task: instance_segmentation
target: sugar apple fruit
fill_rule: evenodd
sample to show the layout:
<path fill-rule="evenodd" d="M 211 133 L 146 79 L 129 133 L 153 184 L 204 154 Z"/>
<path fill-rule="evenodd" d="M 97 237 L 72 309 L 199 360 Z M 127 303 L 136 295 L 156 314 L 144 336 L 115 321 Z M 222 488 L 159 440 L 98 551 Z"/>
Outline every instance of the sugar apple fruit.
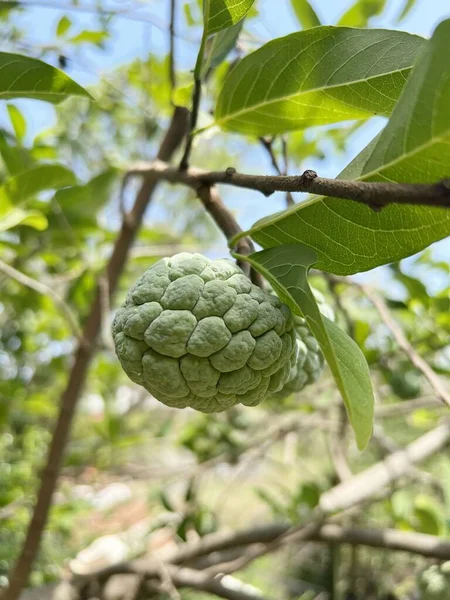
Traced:
<path fill-rule="evenodd" d="M 258 405 L 268 393 L 280 390 L 289 378 L 291 369 L 298 357 L 291 310 L 275 296 L 266 293 L 252 283 L 232 261 L 224 259 L 211 260 L 199 254 L 182 253 L 161 260 L 149 268 L 129 291 L 122 307 L 117 311 L 112 328 L 116 352 L 123 368 L 131 380 L 143 386 L 157 399 L 168 406 L 180 408 L 191 407 L 203 412 L 220 412 L 240 403 L 250 406 Z"/>
<path fill-rule="evenodd" d="M 319 379 L 323 371 L 324 365 L 324 358 L 319 345 L 308 326 L 305 319 L 297 315 L 293 315 L 294 327 L 296 335 L 297 359 L 294 365 L 292 366 L 288 380 L 283 387 L 272 395 L 277 398 L 282 399 L 299 392 L 303 390 L 306 386 L 315 382 Z M 334 321 L 334 313 L 331 307 L 327 304 L 323 295 L 316 289 L 312 288 L 312 291 L 318 304 L 321 313 L 330 320 Z"/>

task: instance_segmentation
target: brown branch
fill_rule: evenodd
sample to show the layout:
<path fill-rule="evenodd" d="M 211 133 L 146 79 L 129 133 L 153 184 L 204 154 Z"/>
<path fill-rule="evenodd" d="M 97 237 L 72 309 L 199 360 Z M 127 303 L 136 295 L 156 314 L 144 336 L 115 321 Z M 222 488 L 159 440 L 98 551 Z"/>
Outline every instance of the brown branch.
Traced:
<path fill-rule="evenodd" d="M 237 173 L 234 168 L 229 168 L 225 171 L 210 172 L 195 168 L 188 169 L 181 171 L 158 162 L 138 164 L 129 170 L 129 175 L 157 174 L 160 178 L 173 183 L 179 183 L 190 186 L 195 187 L 200 183 L 211 185 L 219 183 L 258 191 L 268 196 L 277 191 L 303 192 L 321 195 L 329 198 L 350 200 L 365 204 L 376 210 L 388 204 L 401 204 L 431 206 L 450 208 L 450 179 L 432 184 L 412 184 L 377 182 L 348 181 L 318 177 L 314 171 L 308 170 L 298 176 L 273 176 L 253 175 Z"/>
<path fill-rule="evenodd" d="M 17 600 L 22 589 L 27 583 L 32 566 L 38 551 L 41 539 L 47 520 L 65 447 L 67 442 L 76 406 L 82 391 L 90 363 L 94 353 L 95 345 L 101 326 L 101 293 L 98 289 L 83 331 L 83 343 L 78 345 L 67 386 L 61 397 L 60 410 L 48 454 L 46 465 L 41 476 L 41 484 L 32 517 L 21 553 L 12 571 L 8 587 L 1 595 L 1 600 Z M 149 174 L 144 180 L 137 194 L 134 206 L 128 218 L 124 221 L 114 246 L 112 254 L 106 269 L 109 293 L 113 295 L 117 287 L 119 277 L 124 268 L 128 254 L 159 178 Z M 185 108 L 176 108 L 169 128 L 158 152 L 158 160 L 169 160 L 182 141 L 186 131 L 188 112 Z"/>
<path fill-rule="evenodd" d="M 175 28 L 176 6 L 176 0 L 170 0 L 170 14 L 169 37 L 169 79 L 171 86 L 171 90 L 173 94 L 176 87 L 176 81 L 175 58 Z"/>
<path fill-rule="evenodd" d="M 268 153 L 271 161 L 272 166 L 278 175 L 287 175 L 287 144 L 285 139 L 283 137 L 282 142 L 283 154 L 285 166 L 284 171 L 280 168 L 277 158 L 273 149 L 273 144 L 274 138 L 270 138 L 260 137 L 259 139 L 262 146 Z M 287 191 L 286 194 L 286 203 L 288 207 L 294 204 L 294 201 L 291 192 Z"/>
<path fill-rule="evenodd" d="M 409 342 L 400 326 L 394 319 L 383 299 L 369 286 L 358 284 L 359 288 L 373 304 L 377 310 L 381 318 L 392 334 L 397 343 L 415 367 L 423 374 L 430 384 L 439 399 L 450 407 L 450 392 L 446 390 L 442 381 L 438 375 L 434 372 L 430 366 L 415 350 Z"/>
<path fill-rule="evenodd" d="M 223 203 L 216 187 L 202 185 L 198 187 L 197 194 L 204 206 L 206 210 L 211 216 L 228 241 L 238 234 L 242 232 L 242 230 L 231 212 Z M 251 254 L 254 250 L 253 243 L 249 237 L 244 237 L 238 241 L 236 249 L 239 254 L 246 255 Z M 252 277 L 253 282 L 261 287 L 264 285 L 262 277 L 257 273 L 252 273 L 249 264 L 245 261 L 238 261 L 238 264 L 245 274 Z"/>

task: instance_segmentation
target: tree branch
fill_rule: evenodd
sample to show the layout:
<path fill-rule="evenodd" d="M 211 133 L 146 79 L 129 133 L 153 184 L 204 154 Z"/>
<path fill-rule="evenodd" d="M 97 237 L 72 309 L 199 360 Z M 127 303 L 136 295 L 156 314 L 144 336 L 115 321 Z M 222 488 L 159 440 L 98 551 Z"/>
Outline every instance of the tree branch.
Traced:
<path fill-rule="evenodd" d="M 206 210 L 211 216 L 228 241 L 238 234 L 243 232 L 233 215 L 223 203 L 216 187 L 202 185 L 197 188 L 197 194 L 204 206 Z M 238 264 L 247 276 L 251 276 L 253 282 L 261 287 L 264 285 L 262 276 L 250 269 L 250 265 L 245 261 L 238 261 Z M 253 243 L 249 237 L 244 237 L 238 241 L 237 248 L 237 252 L 243 255 L 251 254 L 255 250 Z"/>
<path fill-rule="evenodd" d="M 328 514 L 347 509 L 372 498 L 390 484 L 407 474 L 414 465 L 425 460 L 446 446 L 450 440 L 450 422 L 445 422 L 426 433 L 410 444 L 406 448 L 393 453 L 388 457 L 342 483 L 321 494 L 319 505 L 324 512 Z"/>
<path fill-rule="evenodd" d="M 219 184 L 224 184 L 258 191 L 268 196 L 277 191 L 302 192 L 316 194 L 335 199 L 346 199 L 365 204 L 376 211 L 389 204 L 397 204 L 418 205 L 450 208 L 450 178 L 433 184 L 412 184 L 377 182 L 348 181 L 318 177 L 314 171 L 308 170 L 298 176 L 273 176 L 253 175 L 237 173 L 234 168 L 229 168 L 225 171 L 210 172 L 195 168 L 191 168 L 181 171 L 160 162 L 136 164 L 129 169 L 128 175 L 145 175 L 152 174 L 172 183 L 180 183 L 194 188 L 201 183 L 210 185 Z"/>
<path fill-rule="evenodd" d="M 64 450 L 67 442 L 77 402 L 81 394 L 101 326 L 101 291 L 98 289 L 83 331 L 83 343 L 78 345 L 68 383 L 60 401 L 60 410 L 48 454 L 46 465 L 41 476 L 41 484 L 32 517 L 21 553 L 12 571 L 8 587 L 1 595 L 1 600 L 16 600 L 22 589 L 27 583 L 32 566 L 38 551 L 41 539 L 47 520 Z M 119 277 L 124 268 L 128 254 L 154 190 L 160 178 L 148 174 L 143 181 L 129 216 L 123 223 L 106 270 L 109 294 L 113 295 L 117 287 Z M 169 160 L 184 138 L 187 124 L 188 111 L 183 108 L 176 108 L 169 128 L 158 152 L 158 160 Z"/>
<path fill-rule="evenodd" d="M 176 87 L 176 80 L 175 57 L 175 28 L 176 6 L 176 0 L 170 0 L 170 14 L 169 37 L 169 79 L 171 86 L 171 90 L 173 94 Z"/>
<path fill-rule="evenodd" d="M 277 158 L 273 149 L 273 144 L 274 138 L 270 138 L 260 137 L 259 139 L 262 146 L 266 150 L 269 155 L 272 165 L 274 169 L 278 175 L 287 175 L 287 144 L 285 138 L 282 138 L 282 144 L 283 154 L 285 166 L 284 171 L 280 168 Z M 286 203 L 288 207 L 294 204 L 294 201 L 291 192 L 287 191 L 286 194 Z"/>

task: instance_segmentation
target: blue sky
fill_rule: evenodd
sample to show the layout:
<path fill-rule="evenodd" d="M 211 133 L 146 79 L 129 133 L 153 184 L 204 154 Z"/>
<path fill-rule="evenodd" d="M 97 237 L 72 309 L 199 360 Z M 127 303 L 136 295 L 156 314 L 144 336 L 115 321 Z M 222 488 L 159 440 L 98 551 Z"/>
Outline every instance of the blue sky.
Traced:
<path fill-rule="evenodd" d="M 70 63 L 68 72 L 76 80 L 85 85 L 95 83 L 99 77 L 108 78 L 108 73 L 121 64 L 125 64 L 138 56 L 145 57 L 150 52 L 160 55 L 167 52 L 167 34 L 164 28 L 168 21 L 168 0 L 146 0 L 142 4 L 141 14 L 155 21 L 155 25 L 116 18 L 113 23 L 113 35 L 106 52 L 94 50 L 85 50 Z M 372 26 L 396 28 L 429 38 L 439 21 L 450 17 L 450 2 L 446 0 L 417 0 L 416 5 L 407 18 L 399 24 L 395 24 L 396 17 L 402 9 L 405 0 L 389 0 L 383 16 L 372 20 Z M 251 33 L 262 42 L 287 34 L 297 29 L 296 23 L 289 0 L 256 0 L 261 16 L 251 27 Z M 256 219 L 284 208 L 284 197 L 276 194 L 265 200 L 258 194 L 244 190 L 236 191 L 225 190 L 224 197 L 227 203 L 237 214 L 242 227 L 248 228 Z M 316 169 L 322 176 L 335 176 L 368 142 L 384 125 L 383 119 L 376 119 L 362 128 L 351 138 L 345 155 L 329 156 L 318 164 L 313 159 L 300 167 Z M 54 31 L 59 18 L 66 12 L 56 8 L 37 7 L 29 7 L 18 20 L 30 39 L 37 44 L 47 44 L 54 41 Z M 53 108 L 45 103 L 17 102 L 26 114 L 30 136 L 51 125 L 54 120 Z M 180 68 L 188 69 L 193 67 L 197 50 L 196 32 L 183 30 L 181 21 L 176 26 L 181 37 L 177 39 L 177 62 Z M 352 2 L 345 0 L 310 0 L 324 24 L 333 24 Z M 242 171 L 270 172 L 270 165 L 264 153 L 254 147 L 239 167 Z M 94 15 L 72 11 L 71 16 L 74 29 L 96 28 Z M 434 250 L 439 258 L 446 258 L 450 253 L 450 240 L 434 244 Z M 124 0 L 112 0 L 103 4 L 115 9 L 124 10 L 137 3 Z M 234 136 L 229 137 L 230 151 L 239 140 Z M 150 217 L 158 218 L 158 205 L 156 204 Z M 94 0 L 82 0 L 81 5 L 95 5 Z M 4 105 L 0 110 L 0 121 L 5 121 Z M 379 279 L 378 270 L 370 275 Z M 180 39 L 189 35 L 190 40 Z M 67 4 L 63 1 L 52 4 Z"/>

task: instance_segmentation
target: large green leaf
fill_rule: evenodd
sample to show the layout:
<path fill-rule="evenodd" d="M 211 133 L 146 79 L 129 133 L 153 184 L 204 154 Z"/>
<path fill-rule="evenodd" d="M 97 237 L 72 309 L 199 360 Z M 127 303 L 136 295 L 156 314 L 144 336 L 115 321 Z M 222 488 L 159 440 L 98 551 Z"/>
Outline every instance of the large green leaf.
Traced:
<path fill-rule="evenodd" d="M 386 5 L 386 0 L 358 0 L 342 15 L 337 24 L 338 26 L 357 27 L 363 27 L 367 26 L 369 19 L 382 13 Z"/>
<path fill-rule="evenodd" d="M 59 103 L 67 97 L 73 95 L 91 97 L 87 91 L 68 77 L 65 73 L 54 67 L 36 59 L 20 55 L 0 52 L 0 99 L 6 100 L 20 97 L 47 101 L 53 103 Z"/>
<path fill-rule="evenodd" d="M 325 26 L 295 33 L 272 41 L 242 60 L 232 71 L 226 80 L 219 96 L 215 114 L 216 123 L 226 130 L 231 130 L 253 135 L 279 134 L 287 131 L 352 119 L 366 119 L 374 115 L 389 115 L 400 95 L 413 63 L 424 42 L 422 38 L 399 31 L 377 30 L 363 30 Z"/>
<path fill-rule="evenodd" d="M 253 5 L 254 0 L 204 0 L 205 30 L 207 36 L 211 35 L 234 25 L 243 19 Z"/>
<path fill-rule="evenodd" d="M 296 16 L 299 23 L 303 29 L 306 29 L 322 25 L 315 11 L 308 0 L 291 0 L 291 4 Z"/>
<path fill-rule="evenodd" d="M 450 211 L 438 208 L 400 205 L 389 205 L 376 213 L 367 206 L 350 201 L 316 197 L 289 210 L 259 221 L 249 232 L 254 240 L 265 247 L 301 242 L 315 249 L 319 257 L 317 268 L 339 274 L 348 275 L 401 259 L 422 250 L 430 244 L 450 234 Z M 341 174 L 339 178 L 410 183 L 432 183 L 448 177 L 450 173 L 450 62 L 448 58 L 448 41 L 450 37 L 450 20 L 442 23 L 425 47 L 385 130 L 363 150 Z"/>
<path fill-rule="evenodd" d="M 374 408 L 374 399 L 368 366 L 362 352 L 352 339 L 331 321 L 322 316 L 307 280 L 308 270 L 317 263 L 317 254 L 311 249 L 303 245 L 288 245 L 261 251 L 244 258 L 273 285 L 281 299 L 287 303 L 295 313 L 302 313 L 320 346 L 344 401 L 359 449 L 363 449 L 369 441 L 372 432 Z"/>

